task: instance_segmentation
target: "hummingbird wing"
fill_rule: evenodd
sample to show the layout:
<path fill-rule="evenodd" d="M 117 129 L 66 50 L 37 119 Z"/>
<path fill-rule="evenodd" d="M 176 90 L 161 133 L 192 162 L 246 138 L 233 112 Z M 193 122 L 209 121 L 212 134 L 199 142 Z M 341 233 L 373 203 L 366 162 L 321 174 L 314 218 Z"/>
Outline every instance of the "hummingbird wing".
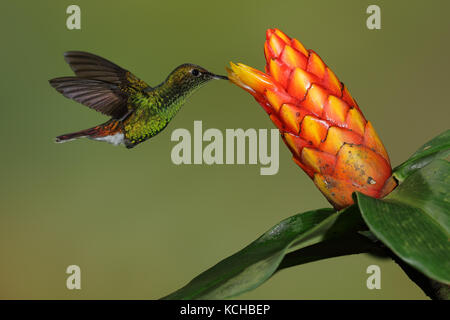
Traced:
<path fill-rule="evenodd" d="M 103 58 L 90 53 L 78 51 L 69 51 L 64 54 L 64 58 L 76 75 L 76 77 L 63 77 L 50 80 L 50 84 L 67 98 L 72 99 L 106 115 L 110 116 L 116 119 L 125 119 L 135 108 L 128 103 L 129 96 L 136 92 L 151 90 L 151 87 L 130 72 Z"/>
<path fill-rule="evenodd" d="M 121 91 L 115 84 L 93 79 L 87 79 L 75 77 L 62 77 L 60 78 L 56 78 L 49 81 L 52 87 L 53 87 L 67 98 L 74 100 L 115 119 L 119 119 L 125 116 L 128 112 L 128 95 Z"/>
<path fill-rule="evenodd" d="M 113 83 L 124 89 L 133 89 L 139 91 L 146 89 L 147 91 L 150 86 L 127 70 L 124 69 L 110 61 L 99 56 L 90 53 L 79 51 L 69 51 L 64 54 L 64 58 L 76 75 L 81 78 L 85 78 Z"/>

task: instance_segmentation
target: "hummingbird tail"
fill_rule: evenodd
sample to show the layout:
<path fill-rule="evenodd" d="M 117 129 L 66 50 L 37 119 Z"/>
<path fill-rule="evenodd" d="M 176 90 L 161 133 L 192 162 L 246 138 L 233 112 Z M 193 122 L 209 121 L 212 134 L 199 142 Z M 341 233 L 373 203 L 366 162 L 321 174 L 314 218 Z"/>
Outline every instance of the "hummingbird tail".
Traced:
<path fill-rule="evenodd" d="M 120 120 L 114 120 L 112 119 L 105 123 L 91 128 L 71 133 L 61 135 L 55 138 L 55 143 L 62 143 L 74 140 L 80 138 L 87 138 L 99 141 L 104 141 L 112 144 L 117 145 L 124 143 L 124 136 Z"/>

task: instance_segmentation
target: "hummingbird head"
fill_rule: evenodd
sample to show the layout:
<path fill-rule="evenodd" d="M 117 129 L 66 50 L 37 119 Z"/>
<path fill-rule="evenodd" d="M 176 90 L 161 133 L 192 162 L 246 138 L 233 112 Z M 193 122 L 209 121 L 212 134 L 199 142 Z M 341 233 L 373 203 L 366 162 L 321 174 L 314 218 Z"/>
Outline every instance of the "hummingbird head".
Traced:
<path fill-rule="evenodd" d="M 187 94 L 191 93 L 196 89 L 200 87 L 211 80 L 228 80 L 228 77 L 214 74 L 203 68 L 197 65 L 191 64 L 184 64 L 177 67 L 167 78 L 166 83 L 175 89 L 182 93 Z"/>

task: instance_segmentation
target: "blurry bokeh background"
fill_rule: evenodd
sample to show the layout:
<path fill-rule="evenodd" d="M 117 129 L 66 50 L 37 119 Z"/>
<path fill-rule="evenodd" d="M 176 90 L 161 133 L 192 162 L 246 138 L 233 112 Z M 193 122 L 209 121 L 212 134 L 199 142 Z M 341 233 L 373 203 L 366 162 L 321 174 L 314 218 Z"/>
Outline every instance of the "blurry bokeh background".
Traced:
<path fill-rule="evenodd" d="M 89 127 L 104 121 L 105 117 L 60 95 L 48 85 L 47 79 L 72 74 L 61 55 L 68 50 L 85 50 L 101 55 L 130 70 L 151 85 L 158 84 L 176 66 L 187 61 L 198 64 L 220 74 L 229 61 L 242 62 L 260 69 L 264 68 L 263 45 L 266 28 L 277 27 L 316 51 L 348 87 L 367 117 L 374 125 L 390 153 L 393 166 L 398 165 L 427 140 L 447 129 L 450 113 L 448 105 L 450 5 L 449 1 L 176 1 L 61 1 L 2 1 L 0 5 L 1 62 L 0 129 L 2 140 L 0 175 L 0 298 L 25 299 L 109 299 L 156 299 L 171 293 L 220 260 L 239 250 L 282 219 L 300 212 L 329 205 L 306 175 L 291 160 L 290 153 L 280 140 L 280 171 L 274 176 L 259 176 L 259 165 L 173 165 L 169 156 L 175 143 L 170 141 L 171 132 L 177 128 L 193 129 L 193 120 L 203 120 L 203 128 L 274 128 L 268 117 L 249 94 L 228 83 L 217 81 L 208 85 L 193 96 L 166 130 L 156 137 L 132 150 L 87 140 L 58 145 L 52 142 L 56 135 Z M 425 299 L 424 295 L 392 261 L 357 255 L 316 262 L 282 271 L 260 287 L 239 297 L 245 299 Z M 82 290 L 69 291 L 66 287 L 66 267 L 72 264 L 80 265 L 82 273 Z M 82 29 L 70 31 L 66 28 L 66 7 L 74 2 L 81 7 Z M 382 30 L 373 31 L 366 29 L 366 9 L 371 3 L 381 6 Z M 366 267 L 371 264 L 381 265 L 382 290 L 366 289 Z"/>

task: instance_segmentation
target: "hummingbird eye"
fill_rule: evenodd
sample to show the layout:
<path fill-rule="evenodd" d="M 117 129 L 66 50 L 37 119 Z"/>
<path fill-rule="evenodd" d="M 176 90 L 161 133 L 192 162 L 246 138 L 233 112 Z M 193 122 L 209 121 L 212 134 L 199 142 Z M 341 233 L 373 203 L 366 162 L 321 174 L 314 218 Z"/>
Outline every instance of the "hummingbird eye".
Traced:
<path fill-rule="evenodd" d="M 201 75 L 200 71 L 197 69 L 192 69 L 191 72 L 193 76 L 197 77 Z"/>

